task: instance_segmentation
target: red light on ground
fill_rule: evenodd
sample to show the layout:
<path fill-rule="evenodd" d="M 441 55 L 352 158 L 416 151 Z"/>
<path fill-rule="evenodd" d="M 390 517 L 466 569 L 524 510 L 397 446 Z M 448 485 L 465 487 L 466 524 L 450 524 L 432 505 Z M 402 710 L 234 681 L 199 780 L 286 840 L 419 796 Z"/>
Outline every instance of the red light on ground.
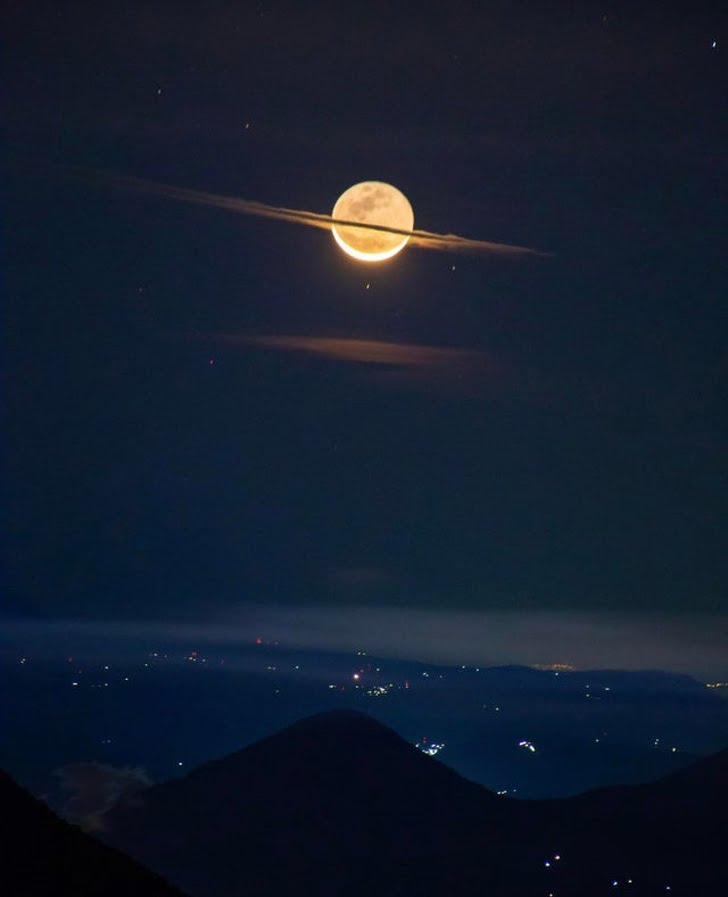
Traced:
<path fill-rule="evenodd" d="M 257 637 L 255 640 L 255 643 L 259 645 L 262 644 L 263 641 L 261 637 Z"/>

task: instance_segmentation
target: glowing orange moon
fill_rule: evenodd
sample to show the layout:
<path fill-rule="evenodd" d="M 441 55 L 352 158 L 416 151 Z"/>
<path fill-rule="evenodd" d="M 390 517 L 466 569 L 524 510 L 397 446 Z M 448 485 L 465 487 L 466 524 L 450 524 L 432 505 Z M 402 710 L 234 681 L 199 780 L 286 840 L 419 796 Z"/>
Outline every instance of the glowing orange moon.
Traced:
<path fill-rule="evenodd" d="M 357 227 L 353 225 L 332 225 L 333 238 L 345 252 L 357 260 L 368 262 L 377 262 L 391 258 L 402 250 L 407 243 L 414 224 L 413 210 L 407 198 L 396 188 L 386 183 L 377 181 L 365 181 L 350 187 L 339 198 L 333 208 L 332 217 L 337 220 L 388 227 L 407 232 L 403 234 Z"/>

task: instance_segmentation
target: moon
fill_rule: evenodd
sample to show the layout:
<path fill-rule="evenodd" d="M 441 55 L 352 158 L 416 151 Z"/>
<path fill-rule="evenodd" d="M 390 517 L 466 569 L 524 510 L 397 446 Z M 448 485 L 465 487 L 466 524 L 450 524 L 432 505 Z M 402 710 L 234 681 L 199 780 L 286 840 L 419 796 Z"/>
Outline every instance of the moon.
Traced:
<path fill-rule="evenodd" d="M 349 255 L 358 260 L 366 262 L 379 262 L 393 257 L 403 249 L 409 240 L 414 224 L 414 215 L 410 203 L 401 191 L 389 184 L 377 181 L 364 181 L 349 188 L 337 199 L 331 217 L 337 220 L 385 227 L 407 232 L 403 234 L 339 224 L 332 225 L 332 233 L 338 245 Z"/>

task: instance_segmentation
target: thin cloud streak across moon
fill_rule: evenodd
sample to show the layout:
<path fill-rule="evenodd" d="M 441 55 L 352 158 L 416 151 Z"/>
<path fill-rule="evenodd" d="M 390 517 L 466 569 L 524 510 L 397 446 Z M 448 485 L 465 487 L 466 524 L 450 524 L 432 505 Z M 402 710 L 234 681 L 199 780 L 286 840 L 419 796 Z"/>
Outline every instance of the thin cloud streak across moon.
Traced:
<path fill-rule="evenodd" d="M 185 202 L 218 208 L 235 213 L 286 221 L 330 231 L 334 224 L 410 236 L 408 245 L 426 249 L 445 250 L 472 253 L 488 253 L 508 257 L 547 257 L 549 253 L 526 247 L 468 238 L 454 234 L 440 234 L 419 229 L 408 231 L 380 225 L 337 219 L 325 214 L 270 205 L 260 202 L 158 183 L 133 177 L 112 175 L 99 172 L 75 170 L 70 175 L 84 180 Z"/>

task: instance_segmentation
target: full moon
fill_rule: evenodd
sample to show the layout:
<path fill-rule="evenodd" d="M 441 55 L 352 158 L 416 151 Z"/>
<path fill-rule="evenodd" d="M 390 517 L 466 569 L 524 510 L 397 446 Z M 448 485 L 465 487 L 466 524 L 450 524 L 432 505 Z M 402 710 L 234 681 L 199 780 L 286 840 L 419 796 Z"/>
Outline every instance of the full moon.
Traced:
<path fill-rule="evenodd" d="M 388 227 L 408 233 L 395 233 L 348 225 L 332 225 L 332 233 L 339 246 L 349 255 L 361 261 L 376 262 L 391 258 L 402 250 L 407 243 L 414 224 L 414 215 L 411 205 L 402 192 L 387 183 L 375 181 L 365 181 L 352 186 L 343 193 L 334 205 L 332 217 L 343 221 Z"/>

